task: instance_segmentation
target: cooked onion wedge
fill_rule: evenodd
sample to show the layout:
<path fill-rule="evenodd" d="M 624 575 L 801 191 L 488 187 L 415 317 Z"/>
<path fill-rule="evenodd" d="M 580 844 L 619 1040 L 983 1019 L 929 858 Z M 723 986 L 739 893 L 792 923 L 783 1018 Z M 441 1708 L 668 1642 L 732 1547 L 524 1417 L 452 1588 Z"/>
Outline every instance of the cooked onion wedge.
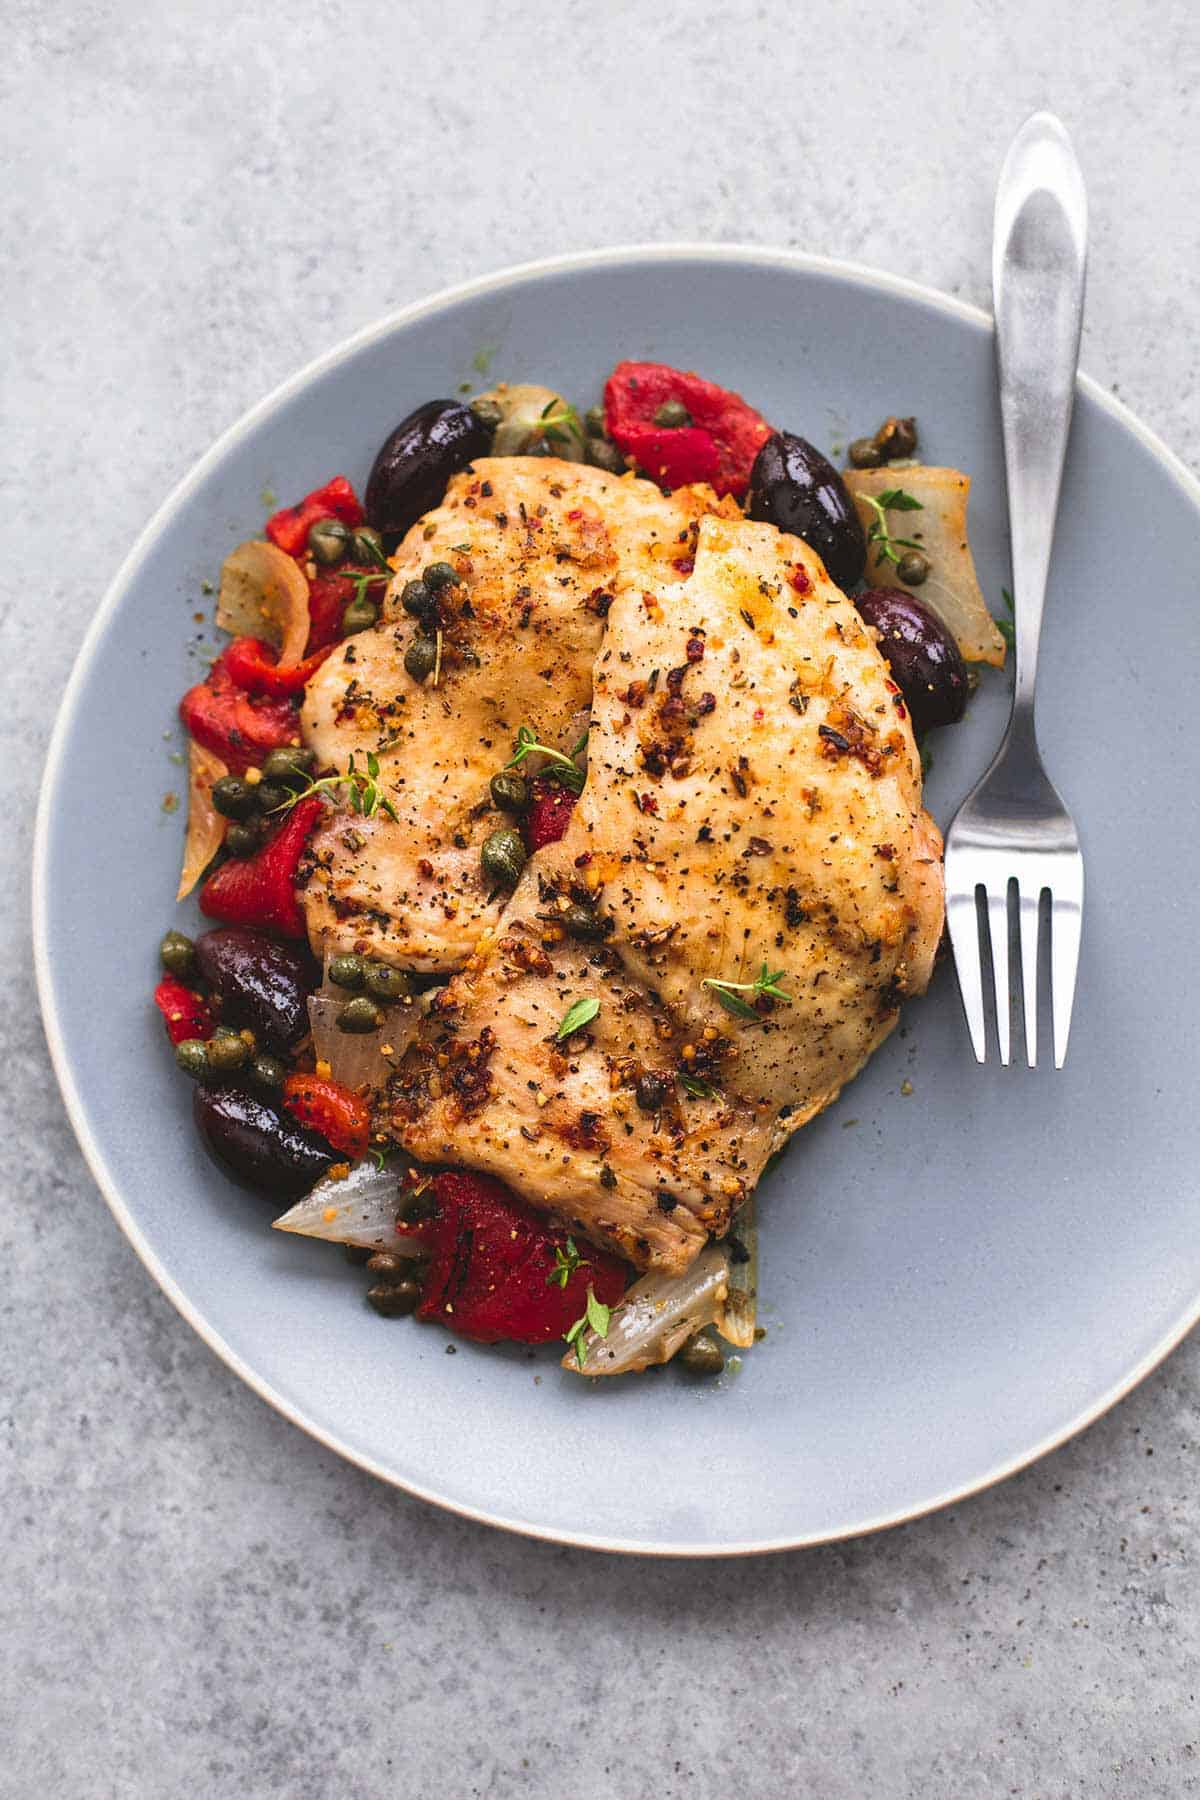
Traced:
<path fill-rule="evenodd" d="M 280 668 L 293 668 L 303 657 L 309 632 L 308 583 L 296 561 L 273 543 L 251 539 L 234 548 L 222 566 L 216 618 L 217 625 L 236 636 L 249 636 L 277 646 Z"/>
<path fill-rule="evenodd" d="M 189 793 L 187 826 L 181 875 L 176 898 L 180 901 L 191 892 L 204 870 L 223 842 L 228 822 L 212 804 L 211 793 L 214 783 L 229 773 L 222 760 L 193 740 L 189 745 Z"/>
<path fill-rule="evenodd" d="M 372 1249 L 389 1249 L 400 1255 L 418 1255 L 421 1247 L 416 1240 L 397 1233 L 396 1226 L 402 1185 L 411 1173 L 406 1163 L 398 1162 L 380 1169 L 369 1159 L 356 1165 L 343 1180 L 323 1179 L 305 1197 L 272 1224 L 276 1230 Z"/>
<path fill-rule="evenodd" d="M 1004 665 L 1005 645 L 980 588 L 968 539 L 966 516 L 971 478 L 955 469 L 908 464 L 869 470 L 846 470 L 843 475 L 868 537 L 880 516 L 869 500 L 897 487 L 918 502 L 921 510 L 889 511 L 886 516 L 893 537 L 918 540 L 921 552 L 931 562 L 929 577 L 917 588 L 900 581 L 895 563 L 882 554 L 881 545 L 870 541 L 864 582 L 869 587 L 893 587 L 915 594 L 930 606 L 952 633 L 965 660 Z"/>
<path fill-rule="evenodd" d="M 502 384 L 474 398 L 489 401 L 500 409 L 501 417 L 493 439 L 492 455 L 503 456 L 528 454 L 532 446 L 545 442 L 554 455 L 568 461 L 584 461 L 584 433 L 574 408 L 554 391 L 536 384 Z"/>
<path fill-rule="evenodd" d="M 731 1287 L 729 1258 L 718 1245 L 704 1249 L 684 1274 L 672 1277 L 654 1271 L 637 1281 L 613 1310 L 605 1338 L 589 1328 L 583 1335 L 584 1358 L 581 1367 L 574 1346 L 562 1360 L 562 1367 L 587 1376 L 613 1375 L 640 1371 L 655 1363 L 666 1363 L 690 1338 L 712 1324 L 727 1341 L 744 1348 L 754 1342 L 754 1309 L 745 1291 Z"/>

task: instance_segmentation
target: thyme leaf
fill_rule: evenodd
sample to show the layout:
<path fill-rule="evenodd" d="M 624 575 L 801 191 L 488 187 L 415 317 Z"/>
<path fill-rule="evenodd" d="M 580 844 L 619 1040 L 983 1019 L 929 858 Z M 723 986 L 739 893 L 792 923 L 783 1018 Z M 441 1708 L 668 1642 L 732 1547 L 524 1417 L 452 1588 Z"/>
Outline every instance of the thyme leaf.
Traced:
<path fill-rule="evenodd" d="M 780 987 L 779 983 L 786 978 L 786 970 L 770 971 L 768 963 L 764 959 L 760 972 L 753 982 L 736 982 L 704 977 L 700 986 L 711 991 L 717 1002 L 733 1016 L 755 1022 L 763 1017 L 754 1003 L 763 996 L 792 1005 L 793 997 Z"/>

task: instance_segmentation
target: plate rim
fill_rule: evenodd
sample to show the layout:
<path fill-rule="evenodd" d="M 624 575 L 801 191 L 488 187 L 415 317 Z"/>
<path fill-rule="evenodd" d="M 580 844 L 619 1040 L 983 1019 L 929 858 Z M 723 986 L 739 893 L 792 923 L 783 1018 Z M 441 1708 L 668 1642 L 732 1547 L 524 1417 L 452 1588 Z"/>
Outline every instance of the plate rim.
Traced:
<path fill-rule="evenodd" d="M 287 401 L 360 350 L 452 304 L 553 276 L 639 263 L 702 261 L 820 275 L 867 286 L 887 296 L 920 302 L 964 323 L 991 331 L 991 315 L 973 304 L 924 284 L 855 261 L 749 243 L 713 244 L 685 240 L 572 252 L 520 262 L 446 287 L 378 318 L 303 365 L 223 430 L 157 506 L 110 580 L 83 637 L 56 713 L 40 784 L 33 839 L 31 901 L 36 988 L 51 1062 L 68 1118 L 88 1169 L 118 1226 L 161 1291 L 209 1349 L 262 1400 L 319 1444 L 388 1485 L 458 1516 L 534 1540 L 615 1554 L 687 1559 L 771 1554 L 832 1543 L 907 1524 L 986 1491 L 1059 1448 L 1101 1418 L 1153 1372 L 1200 1321 L 1200 1293 L 1126 1375 L 1062 1427 L 978 1477 L 913 1507 L 846 1523 L 828 1531 L 727 1543 L 676 1544 L 552 1528 L 453 1500 L 426 1485 L 403 1477 L 317 1423 L 255 1370 L 192 1304 L 145 1239 L 93 1134 L 66 1050 L 51 978 L 47 894 L 50 823 L 66 739 L 102 638 L 126 590 L 185 502 L 229 451 Z M 1179 456 L 1118 397 L 1081 370 L 1077 386 L 1139 441 L 1200 512 L 1200 482 Z"/>

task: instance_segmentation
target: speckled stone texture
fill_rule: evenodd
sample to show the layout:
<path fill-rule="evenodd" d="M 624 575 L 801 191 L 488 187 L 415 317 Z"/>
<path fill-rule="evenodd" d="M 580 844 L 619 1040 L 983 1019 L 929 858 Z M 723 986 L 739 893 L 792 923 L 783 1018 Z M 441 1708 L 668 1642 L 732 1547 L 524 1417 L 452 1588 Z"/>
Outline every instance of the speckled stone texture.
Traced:
<path fill-rule="evenodd" d="M 67 4 L 6 0 L 0 77 L 4 181 L 3 574 L 0 776 L 10 848 L 0 871 L 8 1003 L 3 1012 L 4 1551 L 0 1581 L 0 1795 L 75 1797 L 439 1795 L 447 1800 L 680 1800 L 729 1794 L 851 1800 L 1180 1796 L 1200 1792 L 1200 1608 L 1196 1580 L 1200 1344 L 1192 1340 L 1114 1414 L 1043 1465 L 959 1509 L 868 1541 L 736 1565 L 636 1564 L 509 1538 L 407 1500 L 340 1462 L 275 1416 L 217 1362 L 160 1295 L 120 1237 L 83 1166 L 54 1091 L 32 993 L 26 845 L 52 712 L 95 600 L 151 510 L 219 430 L 299 363 L 385 311 L 448 282 L 519 259 L 593 244 L 683 237 L 780 243 L 864 260 L 987 303 L 991 188 L 1009 134 L 1034 105 L 1050 104 L 1074 131 L 1093 200 L 1093 250 L 1084 364 L 1196 462 L 1200 36 L 1190 0 L 796 6 L 779 0 L 471 4 Z"/>

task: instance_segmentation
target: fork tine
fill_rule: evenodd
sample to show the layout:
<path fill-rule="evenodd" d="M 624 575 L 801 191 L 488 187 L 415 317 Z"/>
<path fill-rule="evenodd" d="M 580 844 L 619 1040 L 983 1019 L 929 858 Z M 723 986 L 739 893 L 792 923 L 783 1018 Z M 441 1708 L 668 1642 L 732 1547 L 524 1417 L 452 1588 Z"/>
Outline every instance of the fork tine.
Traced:
<path fill-rule="evenodd" d="M 1052 892 L 1050 928 L 1051 991 L 1053 1022 L 1055 1067 L 1061 1069 L 1064 1065 L 1070 1028 L 1080 946 L 1082 917 L 1082 898 L 1066 900 Z"/>
<path fill-rule="evenodd" d="M 987 910 L 989 922 L 995 998 L 996 1026 L 1001 1065 L 1008 1066 L 1011 1054 L 1011 1012 L 1009 972 L 1008 881 L 998 893 L 987 890 Z"/>
<path fill-rule="evenodd" d="M 979 921 L 975 889 L 950 893 L 947 905 L 947 921 L 961 997 L 976 1059 L 981 1065 L 986 1059 L 986 1031 Z"/>
<path fill-rule="evenodd" d="M 1031 1070 L 1037 1067 L 1038 1025 L 1038 965 L 1040 900 L 1042 884 L 1020 886 L 1018 882 L 1018 910 L 1022 971 L 1024 1025 L 1027 1065 Z"/>

